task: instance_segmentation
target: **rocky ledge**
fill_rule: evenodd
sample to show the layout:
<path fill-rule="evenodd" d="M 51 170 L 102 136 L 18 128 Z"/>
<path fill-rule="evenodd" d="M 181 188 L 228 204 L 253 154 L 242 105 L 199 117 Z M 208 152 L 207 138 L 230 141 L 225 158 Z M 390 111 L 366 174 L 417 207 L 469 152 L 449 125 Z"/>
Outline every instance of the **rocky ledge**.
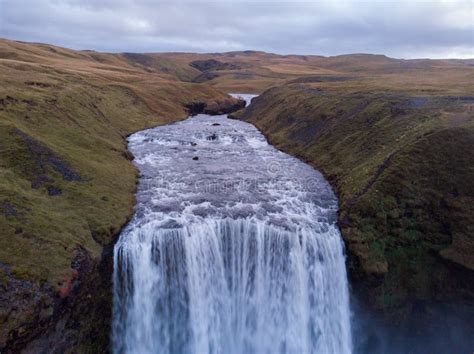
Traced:
<path fill-rule="evenodd" d="M 240 99 L 229 98 L 224 100 L 211 102 L 212 103 L 198 102 L 192 102 L 185 105 L 186 108 L 190 115 L 193 116 L 199 114 L 219 115 L 228 114 L 239 110 L 245 107 L 245 101 Z"/>
<path fill-rule="evenodd" d="M 8 266 L 0 265 L 3 272 L 3 278 L 0 283 L 0 302 L 8 304 L 7 308 L 0 308 L 0 353 L 38 353 L 42 352 L 55 353 L 82 352 L 98 353 L 107 351 L 109 340 L 112 296 L 111 292 L 112 254 L 112 246 L 105 247 L 100 259 L 95 259 L 82 247 L 77 248 L 75 257 L 71 264 L 72 276 L 65 280 L 58 292 L 45 284 L 41 285 L 30 281 L 20 279 L 14 276 Z"/>

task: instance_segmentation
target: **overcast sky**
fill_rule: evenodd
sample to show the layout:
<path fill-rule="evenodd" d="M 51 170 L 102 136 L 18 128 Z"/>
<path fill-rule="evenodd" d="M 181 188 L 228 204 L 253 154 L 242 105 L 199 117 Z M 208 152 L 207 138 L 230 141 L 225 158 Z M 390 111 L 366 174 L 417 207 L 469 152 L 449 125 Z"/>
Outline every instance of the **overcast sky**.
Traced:
<path fill-rule="evenodd" d="M 107 0 L 0 0 L 0 37 L 19 40 L 49 43 L 76 49 L 92 49 L 100 51 L 125 52 L 160 52 L 165 51 L 216 52 L 240 50 L 261 50 L 278 53 L 333 55 L 352 53 L 378 53 L 400 58 L 474 58 L 474 0 L 411 0 L 389 1 L 385 0 L 349 1 L 316 0 L 312 1 L 230 0 L 213 1 Z"/>

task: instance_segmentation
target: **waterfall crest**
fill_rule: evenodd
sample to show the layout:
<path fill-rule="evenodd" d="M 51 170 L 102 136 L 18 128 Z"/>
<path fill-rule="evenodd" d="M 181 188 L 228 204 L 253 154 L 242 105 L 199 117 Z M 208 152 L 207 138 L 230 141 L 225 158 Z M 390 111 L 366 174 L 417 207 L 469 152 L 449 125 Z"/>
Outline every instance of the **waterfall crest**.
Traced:
<path fill-rule="evenodd" d="M 350 353 L 352 349 L 348 290 L 343 243 L 336 225 L 337 201 L 328 184 L 319 173 L 301 162 L 272 148 L 254 127 L 244 122 L 230 120 L 223 116 L 213 117 L 201 115 L 179 123 L 134 134 L 129 140 L 129 145 L 136 158 L 135 162 L 141 173 L 135 217 L 123 232 L 114 250 L 114 294 L 113 349 L 114 353 Z"/>

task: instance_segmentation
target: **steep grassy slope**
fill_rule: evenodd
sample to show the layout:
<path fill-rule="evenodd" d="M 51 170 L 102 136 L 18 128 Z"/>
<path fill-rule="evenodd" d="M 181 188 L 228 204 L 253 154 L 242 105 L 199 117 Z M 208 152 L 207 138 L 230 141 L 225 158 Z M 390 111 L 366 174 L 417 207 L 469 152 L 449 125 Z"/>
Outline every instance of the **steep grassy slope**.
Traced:
<path fill-rule="evenodd" d="M 137 177 L 126 148 L 124 137 L 134 131 L 184 118 L 186 114 L 185 105 L 194 101 L 204 102 L 216 108 L 235 103 L 227 95 L 208 86 L 182 82 L 167 72 L 148 71 L 130 64 L 129 56 L 78 52 L 50 46 L 0 41 L 0 209 L 0 349 L 7 344 L 11 350 L 28 341 L 63 309 L 61 305 L 76 286 L 79 279 L 86 279 L 90 270 L 100 258 L 104 246 L 110 245 L 114 237 L 131 215 L 134 203 L 133 194 Z M 101 335 L 107 339 L 107 330 Z"/>
<path fill-rule="evenodd" d="M 310 85 L 293 84 L 271 89 L 254 99 L 248 109 L 233 116 L 253 123 L 267 135 L 272 144 L 307 161 L 324 173 L 335 188 L 340 198 L 339 222 L 349 253 L 349 268 L 355 289 L 362 293 L 368 305 L 379 310 L 397 323 L 407 323 L 416 318 L 432 319 L 434 324 L 439 303 L 459 305 L 462 310 L 451 306 L 447 313 L 456 313 L 467 321 L 466 332 L 474 325 L 471 315 L 474 308 L 474 208 L 474 100 L 474 70 L 469 69 L 461 81 L 446 83 L 445 87 L 431 87 L 428 91 L 426 82 L 401 90 L 397 86 L 397 82 L 377 82 L 377 87 L 366 87 L 367 81 Z"/>

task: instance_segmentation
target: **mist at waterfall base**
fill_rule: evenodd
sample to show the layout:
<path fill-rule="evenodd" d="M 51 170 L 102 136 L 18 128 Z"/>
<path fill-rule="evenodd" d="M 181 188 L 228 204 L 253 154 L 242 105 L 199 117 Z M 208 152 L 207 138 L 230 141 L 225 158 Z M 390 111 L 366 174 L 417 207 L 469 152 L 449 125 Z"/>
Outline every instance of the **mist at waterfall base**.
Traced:
<path fill-rule="evenodd" d="M 343 243 L 336 225 L 337 199 L 321 174 L 309 166 L 269 145 L 257 129 L 250 124 L 220 116 L 197 115 L 181 122 L 136 133 L 129 138 L 129 148 L 135 157 L 134 162 L 141 174 L 137 194 L 137 204 L 134 218 L 122 233 L 114 251 L 114 288 L 113 353 L 352 353 L 348 286 Z"/>
<path fill-rule="evenodd" d="M 469 303 L 461 301 L 453 302 L 420 302 L 414 303 L 404 319 L 396 318 L 390 321 L 381 313 L 377 314 L 371 307 L 367 307 L 366 299 L 352 289 L 351 298 L 351 327 L 354 341 L 353 352 L 359 354 L 423 354 L 427 353 L 434 354 L 472 354 L 474 347 L 474 309 Z"/>

